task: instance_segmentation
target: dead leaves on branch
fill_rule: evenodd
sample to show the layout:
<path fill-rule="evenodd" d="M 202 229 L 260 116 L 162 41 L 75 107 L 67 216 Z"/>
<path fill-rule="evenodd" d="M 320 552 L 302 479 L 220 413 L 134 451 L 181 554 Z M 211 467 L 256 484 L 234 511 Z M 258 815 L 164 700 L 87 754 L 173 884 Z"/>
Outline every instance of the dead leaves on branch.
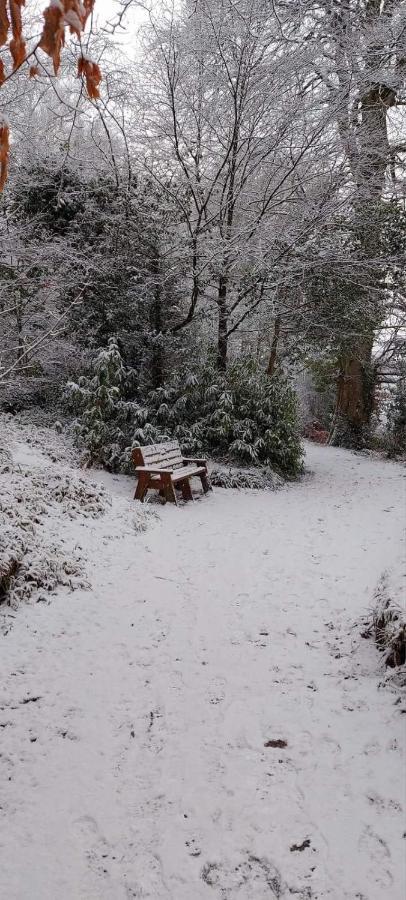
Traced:
<path fill-rule="evenodd" d="M 70 33 L 80 38 L 85 28 L 87 21 L 93 10 L 95 0 L 59 0 L 52 0 L 44 12 L 44 25 L 40 39 L 35 49 L 41 49 L 52 59 L 55 76 L 59 73 L 61 52 L 65 42 L 65 31 L 67 27 Z M 22 16 L 21 9 L 25 4 L 25 0 L 0 0 L 0 47 L 8 43 L 13 62 L 13 71 L 19 68 L 27 59 L 27 51 L 22 29 Z M 100 70 L 97 64 L 88 60 L 82 55 L 79 60 L 78 69 L 79 76 L 84 75 L 87 84 L 89 95 L 93 100 L 99 96 L 98 88 L 101 78 Z M 6 79 L 4 62 L 0 59 L 0 86 Z M 38 66 L 30 66 L 29 76 L 33 77 L 39 73 Z"/>
<path fill-rule="evenodd" d="M 93 10 L 95 0 L 52 0 L 44 12 L 44 24 L 40 39 L 33 51 L 28 54 L 23 34 L 22 9 L 26 0 L 0 0 L 0 48 L 7 44 L 13 63 L 13 72 L 20 68 L 37 49 L 41 49 L 52 61 L 55 75 L 59 72 L 62 49 L 65 43 L 65 35 L 66 29 L 80 40 L 88 19 Z M 102 76 L 99 66 L 81 54 L 78 61 L 78 76 L 84 79 L 89 98 L 94 101 L 100 97 L 99 86 Z M 9 128 L 5 121 L 0 120 L 0 191 L 3 189 L 7 176 L 9 145 Z M 7 79 L 4 61 L 0 58 L 0 88 Z M 29 78 L 37 77 L 40 72 L 38 65 L 30 65 Z"/>
<path fill-rule="evenodd" d="M 70 33 L 80 38 L 85 28 L 87 21 L 93 10 L 95 0 L 52 0 L 44 12 L 44 25 L 40 39 L 35 49 L 41 48 L 52 60 L 55 76 L 59 72 L 61 52 L 65 42 L 65 32 L 67 27 Z M 27 58 L 26 44 L 23 36 L 22 17 L 22 8 L 25 4 L 25 0 L 0 0 L 0 47 L 8 43 L 13 62 L 13 71 L 20 67 Z"/>
<path fill-rule="evenodd" d="M 0 191 L 2 190 L 7 179 L 8 167 L 9 145 L 9 125 L 5 122 L 0 122 Z"/>
<path fill-rule="evenodd" d="M 44 18 L 45 22 L 39 46 L 53 61 L 54 72 L 57 76 L 60 65 L 61 52 L 65 39 L 65 30 L 64 13 L 59 3 L 57 4 L 51 4 L 44 12 Z"/>
<path fill-rule="evenodd" d="M 8 17 L 7 9 L 6 0 L 1 0 L 0 5 L 0 46 L 3 46 L 7 41 L 10 24 L 10 21 Z"/>
<path fill-rule="evenodd" d="M 100 98 L 99 85 L 102 77 L 100 68 L 97 64 L 82 56 L 78 62 L 78 75 L 85 77 L 87 92 L 90 99 L 96 99 Z"/>
<path fill-rule="evenodd" d="M 65 30 L 67 26 L 70 32 L 79 38 L 83 32 L 87 21 L 93 10 L 94 0 L 84 0 L 84 4 L 79 0 L 51 0 L 50 5 L 44 10 L 44 26 L 39 46 L 53 61 L 55 76 L 59 72 L 61 52 L 65 42 Z"/>
<path fill-rule="evenodd" d="M 25 0 L 9 0 L 9 10 L 10 14 L 12 38 L 9 44 L 10 51 L 13 61 L 13 71 L 19 68 L 25 60 L 27 54 L 26 45 L 22 33 L 22 15 L 21 8 L 25 4 Z"/>

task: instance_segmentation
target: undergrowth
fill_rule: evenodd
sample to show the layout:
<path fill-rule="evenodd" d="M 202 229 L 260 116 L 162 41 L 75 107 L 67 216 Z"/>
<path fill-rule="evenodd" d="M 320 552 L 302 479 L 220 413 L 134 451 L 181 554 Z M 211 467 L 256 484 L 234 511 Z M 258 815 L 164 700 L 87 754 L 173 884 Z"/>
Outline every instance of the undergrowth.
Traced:
<path fill-rule="evenodd" d="M 125 368 L 116 342 L 111 339 L 108 348 L 99 351 L 90 374 L 68 384 L 66 394 L 67 402 L 76 415 L 76 430 L 88 463 L 104 466 L 113 471 L 131 471 L 131 447 L 160 443 L 176 438 L 186 456 L 210 456 L 236 466 L 268 468 L 286 478 L 296 478 L 302 469 L 302 455 L 296 397 L 287 379 L 280 374 L 270 378 L 249 358 L 241 358 L 230 363 L 226 372 L 218 371 L 210 358 L 194 371 L 186 370 L 174 375 L 166 385 L 143 396 L 137 393 L 135 373 Z"/>

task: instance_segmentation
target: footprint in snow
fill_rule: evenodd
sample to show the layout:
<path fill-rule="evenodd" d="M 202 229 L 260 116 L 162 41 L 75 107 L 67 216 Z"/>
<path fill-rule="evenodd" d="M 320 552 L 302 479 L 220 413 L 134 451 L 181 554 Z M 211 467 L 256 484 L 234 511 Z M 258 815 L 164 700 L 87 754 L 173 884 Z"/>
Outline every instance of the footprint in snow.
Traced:
<path fill-rule="evenodd" d="M 97 874 L 104 877 L 109 875 L 107 860 L 110 854 L 111 849 L 108 843 L 101 833 L 95 819 L 91 816 L 86 815 L 76 819 L 73 823 L 74 827 L 77 832 L 81 842 L 81 845 L 91 869 Z"/>
<path fill-rule="evenodd" d="M 358 841 L 358 848 L 360 852 L 368 855 L 370 872 L 377 885 L 382 888 L 387 888 L 393 884 L 393 876 L 388 866 L 390 862 L 391 856 L 389 848 L 385 841 L 369 826 L 367 825 Z"/>
<path fill-rule="evenodd" d="M 391 811 L 398 812 L 402 812 L 403 808 L 401 804 L 398 801 L 390 799 L 385 799 L 380 796 L 372 793 L 367 795 L 367 799 L 371 806 L 373 806 L 383 812 Z"/>
<path fill-rule="evenodd" d="M 204 882 L 215 891 L 215 895 L 218 900 L 273 900 L 283 900 L 294 895 L 297 900 L 305 900 L 312 897 L 312 893 L 309 887 L 302 889 L 284 884 L 277 868 L 266 857 L 258 857 L 252 854 L 246 853 L 241 857 L 223 862 L 206 862 L 201 872 L 201 877 Z"/>
<path fill-rule="evenodd" d="M 214 678 L 210 683 L 208 692 L 207 696 L 208 702 L 212 705 L 216 705 L 222 702 L 225 698 L 225 691 L 226 683 L 225 679 L 221 678 Z"/>
<path fill-rule="evenodd" d="M 199 857 L 202 851 L 197 841 L 193 839 L 185 841 L 185 845 L 190 856 L 195 857 Z"/>
<path fill-rule="evenodd" d="M 269 900 L 283 897 L 281 877 L 277 869 L 267 859 L 256 857 L 247 853 L 241 860 L 222 862 L 209 862 L 204 865 L 201 874 L 201 878 L 207 885 L 216 890 L 217 897 L 222 900 L 233 900 L 237 896 L 243 900 Z"/>

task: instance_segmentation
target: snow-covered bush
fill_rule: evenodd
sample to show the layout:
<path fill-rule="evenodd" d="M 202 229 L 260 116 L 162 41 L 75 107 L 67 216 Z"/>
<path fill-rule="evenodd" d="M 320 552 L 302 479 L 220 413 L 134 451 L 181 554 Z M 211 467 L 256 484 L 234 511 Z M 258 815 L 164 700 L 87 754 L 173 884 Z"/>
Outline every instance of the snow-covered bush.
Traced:
<path fill-rule="evenodd" d="M 34 529 L 31 531 L 17 522 L 10 528 L 2 530 L 0 537 L 0 603 L 5 602 L 9 605 L 16 606 L 22 601 L 27 600 L 36 595 L 39 600 L 44 594 L 53 591 L 59 585 L 67 586 L 72 589 L 89 587 L 85 574 L 84 564 L 77 552 L 70 555 L 57 543 L 49 542 Z"/>
<path fill-rule="evenodd" d="M 52 376 L 40 375 L 36 377 L 21 376 L 17 375 L 5 385 L 1 385 L 0 396 L 0 410 L 14 414 L 29 409 L 49 409 L 55 406 L 60 398 L 63 387 L 61 381 Z"/>
<path fill-rule="evenodd" d="M 213 486 L 221 487 L 229 489 L 245 489 L 276 490 L 284 484 L 284 480 L 273 471 L 265 468 L 216 466 L 210 472 L 210 480 Z"/>
<path fill-rule="evenodd" d="M 366 634 L 372 634 L 379 648 L 383 654 L 383 660 L 386 667 L 397 670 L 397 682 L 406 685 L 406 610 L 402 600 L 404 592 L 404 566 L 401 562 L 394 572 L 385 572 L 379 582 L 374 595 L 372 608 Z"/>
<path fill-rule="evenodd" d="M 37 521 L 57 507 L 62 507 L 63 514 L 71 517 L 80 516 L 95 518 L 103 514 L 110 501 L 102 485 L 97 485 L 72 472 L 62 473 L 48 469 L 29 468 L 21 471 L 15 471 L 2 485 L 2 491 L 0 499 L 0 513 L 7 516 L 8 520 L 23 522 Z"/>
<path fill-rule="evenodd" d="M 75 466 L 79 464 L 78 452 L 71 435 L 71 421 L 67 419 L 61 422 L 55 419 L 55 409 L 47 410 L 34 408 L 29 411 L 23 411 L 16 414 L 0 414 L 1 418 L 0 424 L 1 446 L 7 455 L 8 448 L 14 444 L 23 446 L 23 456 L 28 464 L 31 464 L 30 453 L 31 448 L 33 459 L 43 458 L 44 465 L 48 460 L 63 465 Z M 17 460 L 19 455 L 17 449 Z"/>
<path fill-rule="evenodd" d="M 77 429 L 90 461 L 114 469 L 129 470 L 131 446 L 162 442 L 171 438 L 177 438 L 184 452 L 190 455 L 206 454 L 239 465 L 268 467 L 287 477 L 296 477 L 301 468 L 302 454 L 295 394 L 283 375 L 268 376 L 258 369 L 254 361 L 244 358 L 231 362 L 226 372 L 221 372 L 209 361 L 195 372 L 180 372 L 166 386 L 150 392 L 139 402 L 129 400 L 129 380 L 134 376 L 124 368 L 116 342 L 111 340 L 107 349 L 100 352 L 95 361 L 92 376 L 81 378 L 77 384 L 68 384 L 68 396 L 79 414 Z"/>
<path fill-rule="evenodd" d="M 181 373 L 166 386 L 148 395 L 148 405 L 154 411 L 145 424 L 156 426 L 166 435 L 172 435 L 178 439 L 184 451 L 189 454 L 203 453 L 241 465 L 267 466 L 288 477 L 296 477 L 301 467 L 302 453 L 300 441 L 296 397 L 286 378 L 278 374 L 270 378 L 249 358 L 241 358 L 230 363 L 226 372 L 220 372 L 210 361 L 199 371 L 191 374 Z M 145 425 L 140 425 L 133 434 L 133 440 L 141 444 L 148 443 Z"/>
<path fill-rule="evenodd" d="M 12 470 L 13 461 L 12 460 L 12 455 L 10 451 L 6 448 L 0 446 L 0 473 L 4 473 Z"/>
<path fill-rule="evenodd" d="M 388 408 L 388 442 L 389 444 L 388 451 L 390 455 L 395 455 L 406 451 L 406 375 L 398 380 L 394 394 Z"/>
<path fill-rule="evenodd" d="M 65 396 L 68 406 L 77 414 L 76 427 L 77 435 L 86 452 L 86 460 L 89 465 L 101 465 L 112 470 L 122 469 L 123 450 L 130 441 L 131 427 L 136 408 L 134 403 L 125 398 L 133 373 L 125 368 L 115 337 L 111 338 L 106 348 L 99 351 L 93 363 L 91 375 L 80 377 L 77 382 L 70 381 L 66 387 Z"/>
<path fill-rule="evenodd" d="M 54 590 L 59 584 L 75 588 L 88 586 L 83 560 L 77 550 L 67 553 L 63 545 L 50 538 L 43 527 L 49 515 L 55 517 L 55 524 L 51 531 L 57 531 L 58 516 L 68 517 L 98 517 L 105 511 L 108 500 L 103 487 L 92 484 L 72 471 L 64 474 L 52 469 L 14 468 L 10 453 L 6 465 L 0 471 L 0 603 L 5 602 L 13 606 L 34 596 L 38 599 L 44 594 Z"/>

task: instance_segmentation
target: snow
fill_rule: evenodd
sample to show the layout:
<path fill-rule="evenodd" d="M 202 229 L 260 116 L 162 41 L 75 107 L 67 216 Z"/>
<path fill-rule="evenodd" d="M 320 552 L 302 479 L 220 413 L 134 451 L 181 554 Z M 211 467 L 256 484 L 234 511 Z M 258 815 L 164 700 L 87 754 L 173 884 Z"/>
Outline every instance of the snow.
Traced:
<path fill-rule="evenodd" d="M 2 610 L 9 629 L 0 640 L 1 895 L 10 900 L 125 900 L 132 898 L 167 900 L 262 900 L 292 897 L 337 900 L 401 900 L 404 895 L 402 794 L 404 726 L 401 696 L 380 688 L 381 662 L 373 642 L 362 639 L 359 625 L 383 571 L 399 564 L 404 523 L 405 473 L 399 465 L 309 444 L 306 462 L 314 474 L 277 492 L 217 490 L 191 505 L 159 507 L 142 534 L 131 524 L 138 505 L 131 500 L 134 479 L 92 472 L 87 477 L 102 480 L 112 495 L 112 505 L 101 519 L 61 517 L 57 530 L 69 547 L 78 540 L 86 559 L 92 590 L 58 591 L 48 603 L 21 605 L 16 611 Z M 286 741 L 286 747 L 264 746 L 271 741 Z M 20 464 L 31 456 L 20 447 Z"/>

